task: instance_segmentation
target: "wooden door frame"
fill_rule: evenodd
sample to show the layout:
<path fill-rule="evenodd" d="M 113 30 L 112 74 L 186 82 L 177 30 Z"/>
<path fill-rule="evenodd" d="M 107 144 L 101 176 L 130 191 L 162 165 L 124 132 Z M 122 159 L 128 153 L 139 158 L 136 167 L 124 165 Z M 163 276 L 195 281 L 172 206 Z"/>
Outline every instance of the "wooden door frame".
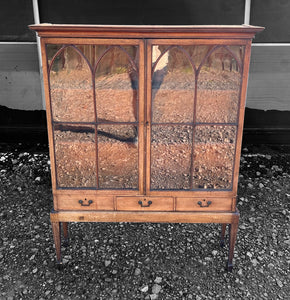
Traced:
<path fill-rule="evenodd" d="M 239 164 L 242 140 L 246 96 L 248 79 L 250 57 L 251 45 L 251 39 L 218 39 L 214 38 L 205 40 L 203 39 L 179 39 L 175 38 L 171 39 L 167 38 L 154 38 L 146 40 L 146 51 L 147 55 L 146 62 L 146 93 L 145 97 L 146 123 L 146 151 L 145 164 L 146 180 L 145 191 L 146 195 L 155 196 L 169 195 L 174 196 L 199 197 L 221 197 L 234 198 L 233 204 L 233 208 L 235 207 L 237 194 L 239 171 Z M 150 190 L 150 181 L 151 177 L 150 173 L 151 163 L 151 145 L 152 101 L 151 102 L 152 92 L 151 86 L 152 80 L 152 45 L 199 45 L 244 46 L 245 48 L 244 55 L 241 61 L 242 67 L 239 98 L 239 102 L 237 116 L 237 128 L 235 146 L 235 150 L 233 159 L 232 180 L 232 188 L 228 190 L 212 190 L 208 191 L 198 190 L 182 190 L 178 191 L 166 190 L 162 191 Z"/>

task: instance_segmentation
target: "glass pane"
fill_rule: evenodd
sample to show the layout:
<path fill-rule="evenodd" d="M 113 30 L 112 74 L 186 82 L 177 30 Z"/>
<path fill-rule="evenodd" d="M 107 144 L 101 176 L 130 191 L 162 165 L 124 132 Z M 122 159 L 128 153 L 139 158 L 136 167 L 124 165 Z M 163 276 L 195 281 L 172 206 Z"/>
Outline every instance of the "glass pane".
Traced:
<path fill-rule="evenodd" d="M 236 127 L 232 126 L 197 126 L 195 130 L 195 135 L 193 171 L 193 189 L 230 189 L 232 186 L 233 166 L 235 150 L 236 131 Z"/>
<path fill-rule="evenodd" d="M 73 125 L 56 125 L 54 129 L 55 151 L 56 163 L 57 181 L 59 187 L 96 187 L 96 161 L 95 138 L 95 130 L 93 126 Z"/>
<path fill-rule="evenodd" d="M 203 63 L 198 77 L 198 81 L 196 113 L 196 121 L 203 123 L 237 123 L 238 107 L 240 92 L 241 76 L 239 64 L 242 61 L 244 48 L 239 46 L 231 46 L 229 47 L 220 47 L 213 51 Z M 203 47 L 204 55 L 210 50 L 210 46 L 208 47 L 208 51 L 204 51 L 204 45 Z"/>
<path fill-rule="evenodd" d="M 99 187 L 102 189 L 138 189 L 138 137 L 137 128 L 132 125 L 98 125 L 98 156 L 99 178 Z"/>
<path fill-rule="evenodd" d="M 94 106 L 92 82 L 92 73 L 86 61 L 74 47 L 70 46 L 63 49 L 55 58 L 52 62 L 51 69 L 49 76 L 50 84 L 50 91 L 52 110 L 52 116 L 54 121 L 72 122 L 87 122 L 94 121 Z M 50 56 L 54 52 L 56 55 L 59 45 L 47 45 L 47 50 Z"/>
<path fill-rule="evenodd" d="M 51 63 L 54 56 L 63 46 L 62 44 L 47 44 L 46 47 L 46 52 L 48 63 L 49 67 Z M 57 59 L 59 59 L 58 57 Z"/>
<path fill-rule="evenodd" d="M 151 135 L 151 190 L 190 189 L 190 173 L 192 149 L 192 126 L 182 125 L 167 126 L 163 125 L 153 125 Z"/>
<path fill-rule="evenodd" d="M 193 122 L 194 95 L 195 79 L 193 67 L 185 53 L 189 54 L 184 48 L 174 47 L 167 51 L 165 46 L 153 46 L 152 53 L 153 59 L 157 63 L 153 65 L 152 86 L 152 117 L 153 123 L 165 123 L 172 122 L 176 123 Z"/>
<path fill-rule="evenodd" d="M 118 47 L 113 46 L 107 49 L 104 55 L 97 66 L 95 77 L 95 85 L 97 112 L 98 122 L 106 122 L 110 121 L 119 122 L 134 122 L 137 120 L 138 102 L 138 74 L 136 61 L 138 60 L 138 52 L 136 46 Z"/>

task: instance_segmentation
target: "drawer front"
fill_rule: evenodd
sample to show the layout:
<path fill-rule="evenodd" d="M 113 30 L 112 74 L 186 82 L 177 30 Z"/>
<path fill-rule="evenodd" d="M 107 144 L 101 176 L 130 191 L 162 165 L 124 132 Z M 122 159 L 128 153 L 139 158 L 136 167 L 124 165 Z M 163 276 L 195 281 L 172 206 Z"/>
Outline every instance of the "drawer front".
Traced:
<path fill-rule="evenodd" d="M 177 198 L 176 203 L 176 211 L 231 211 L 232 209 L 232 199 L 230 198 Z"/>
<path fill-rule="evenodd" d="M 174 199 L 171 197 L 117 197 L 117 210 L 122 211 L 173 211 L 174 207 Z"/>
<path fill-rule="evenodd" d="M 60 210 L 114 210 L 113 197 L 91 196 L 64 195 L 58 196 L 56 196 L 57 200 L 57 209 Z"/>

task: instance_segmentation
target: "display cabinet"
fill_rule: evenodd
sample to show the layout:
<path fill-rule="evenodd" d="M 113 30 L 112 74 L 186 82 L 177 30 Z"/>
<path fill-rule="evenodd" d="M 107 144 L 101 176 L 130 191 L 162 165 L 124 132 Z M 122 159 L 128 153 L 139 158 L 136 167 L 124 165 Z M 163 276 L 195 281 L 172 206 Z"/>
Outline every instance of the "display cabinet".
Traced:
<path fill-rule="evenodd" d="M 61 223 L 63 228 L 64 240 L 68 240 L 68 222 L 155 222 L 222 223 L 221 243 L 223 243 L 226 227 L 229 223 L 229 254 L 227 268 L 231 271 L 239 218 L 236 202 L 243 123 L 251 44 L 254 34 L 264 28 L 244 25 L 238 26 L 120 26 L 39 24 L 30 26 L 41 38 L 41 43 L 52 178 L 53 208 L 51 219 L 58 263 L 61 263 Z"/>

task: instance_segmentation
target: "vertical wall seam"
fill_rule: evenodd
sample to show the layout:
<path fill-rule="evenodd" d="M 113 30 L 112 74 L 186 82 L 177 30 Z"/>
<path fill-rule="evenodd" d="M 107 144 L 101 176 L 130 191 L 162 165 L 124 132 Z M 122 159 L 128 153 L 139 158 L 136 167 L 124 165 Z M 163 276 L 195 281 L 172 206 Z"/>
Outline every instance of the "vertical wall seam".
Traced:
<path fill-rule="evenodd" d="M 46 110 L 45 98 L 44 91 L 43 71 L 42 68 L 42 58 L 41 51 L 40 38 L 36 32 L 37 49 L 38 51 L 39 70 L 40 75 L 41 91 L 41 98 L 42 106 L 43 110 Z M 32 0 L 33 10 L 34 20 L 35 24 L 40 24 L 38 1 L 39 0 Z"/>
<path fill-rule="evenodd" d="M 250 18 L 251 4 L 251 0 L 245 0 L 245 4 L 244 19 L 244 24 L 249 25 L 250 25 Z"/>

